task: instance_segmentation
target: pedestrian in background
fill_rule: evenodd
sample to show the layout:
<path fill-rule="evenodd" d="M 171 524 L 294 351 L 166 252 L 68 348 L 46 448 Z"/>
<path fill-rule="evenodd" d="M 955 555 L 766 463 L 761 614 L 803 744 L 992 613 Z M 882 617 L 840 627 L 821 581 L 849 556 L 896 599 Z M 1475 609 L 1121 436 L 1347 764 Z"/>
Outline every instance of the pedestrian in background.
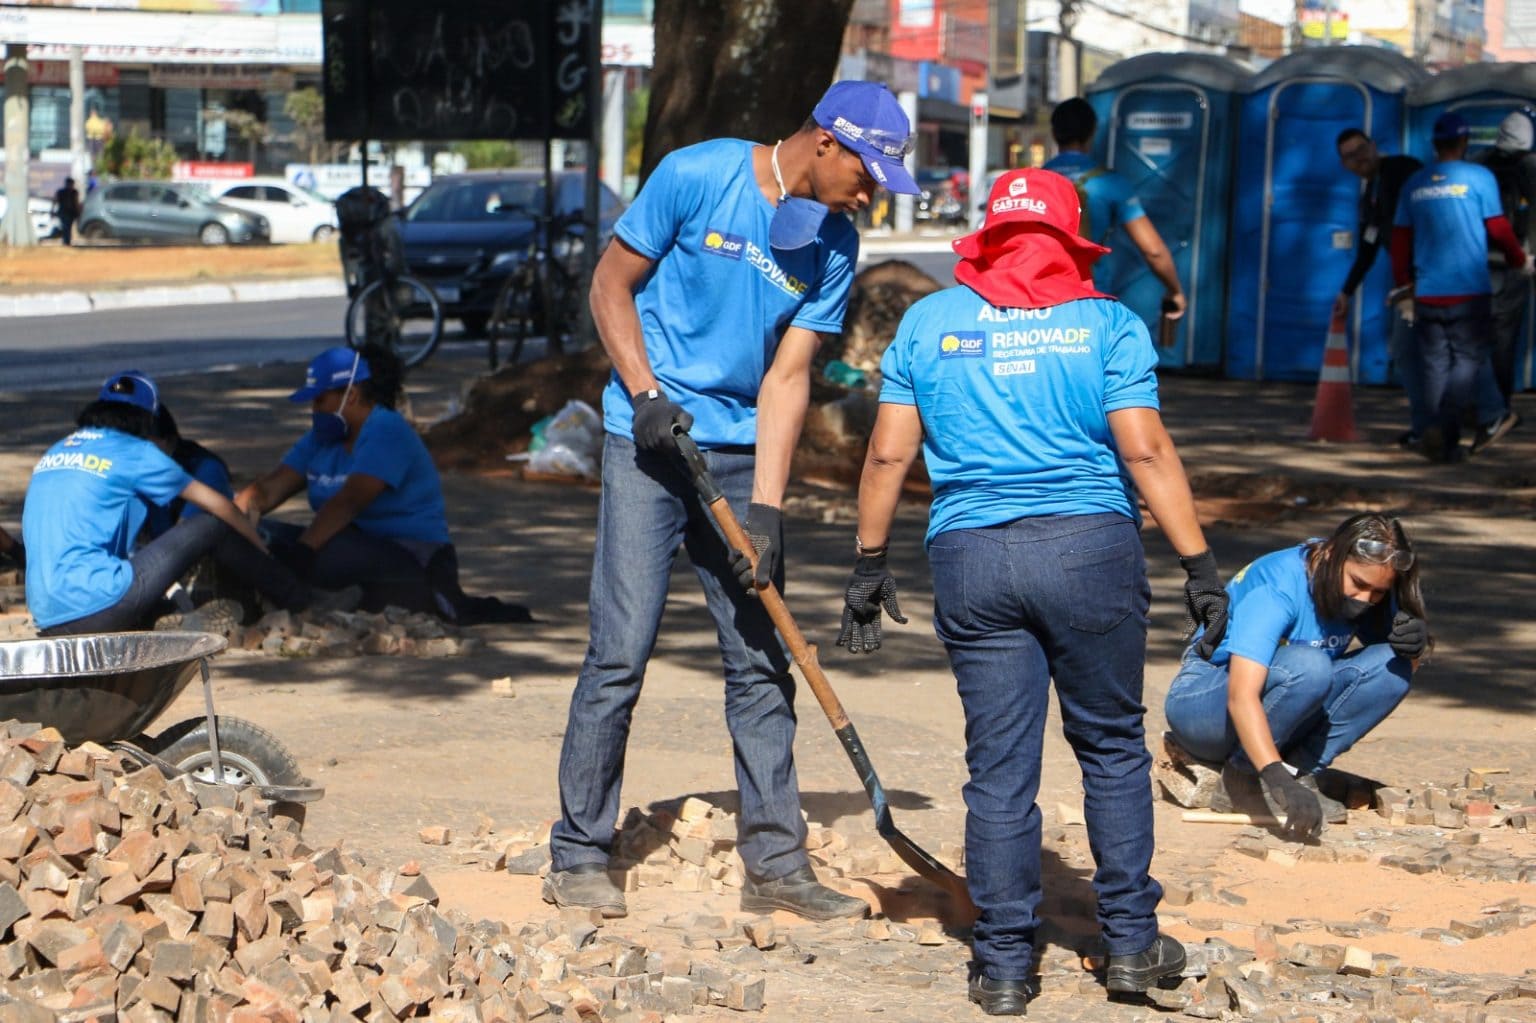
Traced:
<path fill-rule="evenodd" d="M 1334 318 L 1347 318 L 1350 300 L 1392 236 L 1394 218 L 1403 184 L 1424 165 L 1418 159 L 1407 155 L 1382 156 L 1373 140 L 1357 127 L 1341 131 L 1335 144 L 1342 167 L 1364 181 L 1359 200 L 1355 258 L 1331 309 Z M 1397 438 L 1402 447 L 1418 447 L 1435 416 L 1424 400 L 1423 359 L 1417 348 L 1407 301 L 1391 307 L 1388 345 L 1409 405 L 1409 429 Z"/>
<path fill-rule="evenodd" d="M 1502 250 L 1511 268 L 1526 267 L 1527 258 L 1500 206 L 1497 185 L 1492 172 L 1465 160 L 1470 130 L 1465 120 L 1453 112 L 1440 115 L 1432 130 L 1436 161 L 1416 173 L 1405 183 L 1395 218 L 1391 253 L 1396 284 L 1414 284 L 1414 332 L 1424 364 L 1424 396 L 1436 420 L 1423 437 L 1422 450 L 1432 461 L 1457 462 L 1465 456 L 1460 441 L 1462 415 L 1472 409 L 1478 372 L 1491 349 L 1491 281 L 1486 260 L 1490 241 Z"/>
<path fill-rule="evenodd" d="M 63 185 L 53 195 L 52 212 L 60 221 L 62 245 L 72 246 L 73 229 L 81 211 L 81 199 L 72 177 L 65 177 Z"/>
<path fill-rule="evenodd" d="M 601 494 L 591 583 L 589 647 L 573 692 L 559 765 L 561 816 L 551 836 L 552 867 L 542 888 L 545 901 L 626 915 L 624 892 L 608 876 L 631 719 L 658 633 L 676 553 L 685 546 L 715 623 L 724 673 L 724 699 L 740 797 L 739 849 L 746 871 L 740 907 L 750 913 L 782 909 L 814 920 L 868 915 L 868 904 L 820 884 L 809 864 L 793 754 L 795 685 L 784 648 L 752 587 L 783 582 L 780 506 L 808 401 L 811 364 L 822 334 L 839 333 L 858 256 L 858 233 L 847 215 L 869 205 L 879 186 L 916 193 L 902 160 L 910 145 L 910 124 L 893 94 L 877 83 L 842 81 L 829 88 L 799 131 L 772 146 L 728 138 L 707 141 L 669 153 L 622 216 L 594 274 L 590 300 L 598 335 L 615 368 L 603 399 L 605 430 Z M 744 519 L 759 556 L 755 575 L 744 558 L 745 577 L 700 505 L 678 456 L 676 429 L 689 430 L 735 514 Z"/>
<path fill-rule="evenodd" d="M 1479 372 L 1477 400 L 1479 428 L 1470 449 L 1474 453 L 1497 441 L 1522 421 L 1512 406 L 1518 340 L 1532 289 L 1529 276 L 1509 264 L 1502 250 L 1493 245 L 1488 254 L 1492 293 L 1492 343 L 1487 361 Z M 1495 176 L 1501 207 L 1529 261 L 1535 240 L 1532 207 L 1536 205 L 1536 153 L 1532 153 L 1536 111 L 1528 107 L 1510 113 L 1501 122 L 1495 144 L 1474 156 L 1473 161 L 1486 168 Z"/>
<path fill-rule="evenodd" d="M 1223 634 L 1226 598 L 1216 562 L 1203 537 L 1184 470 L 1158 412 L 1155 350 L 1143 322 L 1126 307 L 1093 289 L 1090 265 L 1107 250 L 1078 235 L 1078 196 L 1069 179 L 1045 169 L 1006 172 L 994 184 L 981 230 L 956 241 L 958 284 L 910 306 L 880 364 L 884 384 L 860 484 L 856 564 L 847 586 L 839 644 L 859 652 L 880 648 L 882 610 L 903 622 L 886 559 L 902 483 L 920 450 L 934 488 L 926 540 L 933 577 L 936 630 L 950 658 L 966 718 L 966 860 L 968 890 L 978 910 L 969 998 L 990 1015 L 1023 1015 L 1035 991 L 1030 981 L 1041 891 L 1039 786 L 1044 725 L 1054 679 L 1066 736 L 1082 769 L 1085 813 L 1111 993 L 1142 992 L 1186 965 L 1181 943 L 1159 932 L 1156 911 L 1163 889 L 1149 874 L 1154 844 L 1150 763 L 1144 737 L 1142 693 L 1150 596 L 1132 480 L 1189 574 L 1185 592 L 1192 617 L 1211 638 Z"/>
<path fill-rule="evenodd" d="M 1100 246 L 1108 245 L 1115 227 L 1123 228 L 1154 276 L 1164 285 L 1163 313 L 1170 320 L 1181 318 L 1187 302 L 1170 252 L 1128 181 L 1118 174 L 1099 165 L 1090 154 L 1098 125 L 1096 113 L 1087 101 L 1076 96 L 1057 105 L 1051 115 L 1051 132 L 1060 152 L 1043 166 L 1070 179 L 1080 196 L 1082 234 Z M 1101 289 L 1108 286 L 1101 273 L 1095 272 L 1095 280 Z"/>
<path fill-rule="evenodd" d="M 1390 715 L 1408 692 L 1417 661 L 1432 645 L 1420 588 L 1418 558 L 1400 522 L 1388 516 L 1368 512 L 1345 519 L 1327 539 L 1318 538 L 1262 556 L 1231 577 L 1228 627 L 1224 638 L 1214 646 L 1200 637 L 1186 650 L 1165 701 L 1165 715 L 1175 740 L 1195 757 L 1221 765 L 1221 787 L 1212 809 L 1285 816 L 1284 833 L 1301 840 L 1315 837 L 1325 820 L 1338 823 L 1348 819 L 1345 807 L 1321 794 L 1316 776 Z"/>

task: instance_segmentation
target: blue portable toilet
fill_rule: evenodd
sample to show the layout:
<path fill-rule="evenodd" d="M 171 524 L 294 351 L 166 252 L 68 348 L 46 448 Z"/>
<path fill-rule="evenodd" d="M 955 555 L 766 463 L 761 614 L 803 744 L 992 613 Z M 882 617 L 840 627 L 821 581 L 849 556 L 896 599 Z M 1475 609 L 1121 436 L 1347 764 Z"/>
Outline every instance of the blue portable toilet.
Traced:
<path fill-rule="evenodd" d="M 1226 311 L 1229 220 L 1238 100 L 1253 72 L 1229 58 L 1203 53 L 1149 53 L 1121 61 L 1104 71 L 1086 92 L 1102 125 L 1095 143 L 1098 162 L 1127 179 L 1171 252 L 1189 304 L 1170 348 L 1158 350 L 1162 368 L 1218 368 L 1222 361 Z M 1112 251 L 1101 260 L 1109 291 L 1140 315 L 1156 338 L 1164 290 L 1122 228 L 1118 227 L 1108 240 Z"/>
<path fill-rule="evenodd" d="M 1408 94 L 1411 153 L 1428 162 L 1433 156 L 1432 130 L 1435 120 L 1443 113 L 1453 111 L 1462 116 L 1470 126 L 1469 156 L 1494 145 L 1500 123 L 1507 114 L 1524 106 L 1536 106 L 1536 63 L 1481 63 L 1452 67 L 1415 86 Z M 1516 387 L 1523 390 L 1536 387 L 1536 284 L 1526 283 L 1533 296 L 1528 300 L 1516 360 Z"/>
<path fill-rule="evenodd" d="M 1406 57 L 1380 47 L 1342 46 L 1298 50 L 1255 75 L 1241 104 L 1233 218 L 1226 363 L 1228 377 L 1314 381 L 1320 370 L 1331 317 L 1331 307 L 1354 257 L 1361 181 L 1340 167 L 1335 142 L 1340 131 L 1354 126 L 1370 134 L 1383 154 L 1403 152 L 1406 142 L 1406 92 L 1427 74 Z M 1383 253 L 1357 291 L 1350 320 L 1351 364 L 1356 382 L 1386 383 L 1389 369 L 1386 296 L 1391 280 L 1389 260 Z"/>

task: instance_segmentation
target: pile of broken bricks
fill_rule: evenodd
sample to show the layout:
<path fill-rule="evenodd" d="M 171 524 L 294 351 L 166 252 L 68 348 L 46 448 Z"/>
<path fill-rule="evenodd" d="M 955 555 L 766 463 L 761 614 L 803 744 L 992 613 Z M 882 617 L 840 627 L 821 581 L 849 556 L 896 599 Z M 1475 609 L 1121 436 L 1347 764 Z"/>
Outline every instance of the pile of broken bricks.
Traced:
<path fill-rule="evenodd" d="M 1523 833 L 1536 823 L 1536 785 L 1508 780 L 1506 768 L 1471 768 L 1454 781 L 1393 787 L 1341 771 L 1324 771 L 1318 776 L 1322 789 L 1352 810 L 1373 809 L 1392 826 L 1427 826 L 1447 830 L 1508 826 Z M 1207 808 L 1220 785 L 1220 766 L 1194 759 L 1165 732 L 1162 755 L 1154 759 L 1153 776 L 1170 800 L 1187 809 Z"/>
<path fill-rule="evenodd" d="M 252 790 L 198 784 L 133 765 L 95 743 L 68 748 L 53 729 L 0 723 L 0 1018 L 19 1023 L 118 1019 L 133 1022 L 281 1020 L 303 1023 L 422 1018 L 476 1022 L 573 1019 L 649 1023 L 711 1003 L 748 1011 L 764 1007 L 764 978 L 686 953 L 663 954 L 602 932 L 592 912 L 577 910 L 518 927 L 439 911 L 437 893 L 413 863 L 394 870 L 371 868 L 343 847 L 310 848 L 288 818 L 274 817 Z M 768 943 L 773 936 L 759 928 L 749 940 Z"/>
<path fill-rule="evenodd" d="M 410 612 L 390 606 L 379 613 L 331 611 L 317 614 L 279 610 L 267 613 L 251 626 L 234 628 L 227 636 L 231 648 L 284 657 L 346 657 L 369 655 L 436 657 L 456 656 L 474 652 L 483 645 L 478 638 L 462 635 L 455 626 L 429 614 Z"/>
<path fill-rule="evenodd" d="M 649 812 L 633 806 L 627 811 L 618 832 L 611 869 L 626 892 L 665 886 L 677 891 L 722 893 L 742 888 L 745 867 L 736 848 L 737 818 L 731 810 L 690 795 L 671 808 L 656 808 Z M 854 842 L 835 830 L 808 824 L 806 845 L 812 865 L 821 879 L 907 873 L 909 868 L 890 847 L 873 834 Z M 453 855 L 455 862 L 519 874 L 547 874 L 550 860 L 546 825 L 542 833 L 498 837 L 484 820 L 471 840 L 458 843 Z M 434 827 L 420 833 L 424 843 L 447 845 L 454 841 L 450 828 Z M 939 849 L 939 858 L 962 868 L 963 847 L 946 841 Z"/>

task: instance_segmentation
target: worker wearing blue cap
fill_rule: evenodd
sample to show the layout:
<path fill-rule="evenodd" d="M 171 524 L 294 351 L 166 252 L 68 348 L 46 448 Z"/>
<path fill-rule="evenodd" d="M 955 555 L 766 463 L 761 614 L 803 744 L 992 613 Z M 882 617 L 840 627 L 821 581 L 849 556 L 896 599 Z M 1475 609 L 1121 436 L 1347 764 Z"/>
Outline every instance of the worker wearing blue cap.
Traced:
<path fill-rule="evenodd" d="M 255 549 L 266 550 L 254 528 L 228 498 L 193 478 L 151 440 L 160 395 L 153 379 L 132 369 L 110 377 L 77 418 L 78 429 L 49 449 L 34 466 L 23 513 L 23 534 L 28 553 L 26 588 L 29 609 L 44 636 L 127 630 L 147 627 L 167 587 L 233 529 Z M 211 514 L 184 520 L 147 545 L 130 552 L 151 504 L 164 506 L 179 497 Z"/>
<path fill-rule="evenodd" d="M 608 875 L 630 719 L 657 636 L 675 554 L 686 545 L 716 626 L 725 675 L 725 713 L 733 741 L 741 803 L 739 848 L 747 873 L 741 907 L 750 913 L 782 909 L 816 919 L 865 915 L 867 904 L 819 884 L 809 865 L 792 750 L 796 724 L 788 656 L 750 587 L 783 582 L 780 505 L 808 401 L 811 362 L 823 334 L 839 334 L 857 261 L 858 236 L 847 215 L 867 206 L 879 188 L 917 193 L 903 160 L 911 145 L 910 125 L 895 97 L 879 83 L 846 80 L 830 87 L 799 131 L 771 145 L 723 138 L 676 150 L 661 162 L 619 222 L 594 275 L 590 299 L 598 333 L 615 369 L 603 397 L 605 428 L 601 499 L 591 587 L 589 648 L 573 694 L 559 770 L 562 815 L 552 833 L 552 868 L 542 891 L 546 901 L 624 916 L 625 897 Z M 688 430 L 760 555 L 755 575 L 743 559 L 735 564 L 698 503 L 678 458 L 674 428 Z"/>
<path fill-rule="evenodd" d="M 1491 172 L 1465 160 L 1470 132 L 1467 122 L 1453 111 L 1440 115 L 1432 129 L 1435 161 L 1407 179 L 1396 211 L 1391 253 L 1396 285 L 1414 284 L 1414 331 L 1423 362 L 1423 397 L 1436 422 L 1425 431 L 1422 450 L 1433 461 L 1456 462 L 1465 456 L 1460 444 L 1461 416 L 1473 403 L 1478 370 L 1489 356 L 1492 324 L 1491 280 L 1486 259 L 1490 241 L 1501 249 L 1512 268 L 1524 268 L 1527 258 L 1501 208 L 1497 184 Z"/>

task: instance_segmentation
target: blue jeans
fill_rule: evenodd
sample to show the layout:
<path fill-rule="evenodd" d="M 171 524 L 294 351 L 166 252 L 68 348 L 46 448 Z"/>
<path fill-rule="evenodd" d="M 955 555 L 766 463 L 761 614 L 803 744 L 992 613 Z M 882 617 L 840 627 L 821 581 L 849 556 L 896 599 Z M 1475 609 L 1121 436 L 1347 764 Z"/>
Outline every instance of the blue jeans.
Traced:
<path fill-rule="evenodd" d="M 1389 343 L 1394 364 L 1405 392 L 1409 408 L 1410 432 L 1416 437 L 1422 437 L 1434 421 L 1433 410 L 1427 405 L 1424 394 L 1424 374 L 1423 361 L 1412 324 L 1394 308 L 1390 312 Z"/>
<path fill-rule="evenodd" d="M 355 525 L 347 525 L 315 553 L 311 584 L 298 579 L 283 564 L 247 545 L 222 544 L 217 552 L 220 562 L 278 606 L 298 610 L 308 606 L 315 587 L 338 590 L 357 584 L 363 591 L 360 608 L 374 613 L 392 605 L 416 613 L 435 614 L 452 619 L 451 609 L 437 597 L 422 556 L 402 542 L 366 532 Z M 273 550 L 297 544 L 305 526 L 263 518 L 259 528 Z M 421 553 L 426 555 L 448 545 L 423 544 Z"/>
<path fill-rule="evenodd" d="M 1150 595 L 1137 526 L 1120 514 L 1027 518 L 991 528 L 948 531 L 934 538 L 929 551 L 935 594 L 935 628 L 949 655 L 965 714 L 969 782 L 965 785 L 967 882 L 980 915 L 973 929 L 974 956 L 986 975 L 999 981 L 1029 976 L 1041 889 L 1039 788 L 1044 725 L 1054 678 L 1066 736 L 1082 770 L 1089 844 L 1097 867 L 1092 882 L 1098 897 L 1098 916 L 1109 954 L 1134 954 L 1149 948 L 1158 933 L 1155 911 L 1163 889 L 1148 873 L 1154 845 L 1150 761 L 1144 738 L 1142 692 Z"/>
<path fill-rule="evenodd" d="M 1335 660 L 1319 649 L 1301 645 L 1280 647 L 1270 666 L 1260 697 L 1273 738 L 1284 760 L 1304 774 L 1325 768 L 1389 716 L 1410 690 L 1411 665 L 1406 658 L 1396 655 L 1387 643 L 1369 645 Z M 1208 663 L 1189 648 L 1165 700 L 1165 715 L 1175 739 L 1194 756 L 1214 763 L 1229 760 L 1252 770 L 1227 711 L 1229 666 Z"/>
<path fill-rule="evenodd" d="M 1514 390 L 1515 365 L 1520 333 L 1530 292 L 1530 283 L 1521 273 L 1501 266 L 1489 268 L 1493 291 L 1491 307 L 1491 343 L 1488 357 L 1480 368 L 1477 383 L 1477 421 L 1480 426 L 1490 426 L 1510 410 L 1510 400 Z"/>
<path fill-rule="evenodd" d="M 89 633 L 144 630 L 151 626 L 151 616 L 164 598 L 166 590 L 225 536 L 249 548 L 249 543 L 237 535 L 222 521 L 211 515 L 200 515 L 183 520 L 154 540 L 134 551 L 128 559 L 132 567 L 132 579 L 126 592 L 112 605 L 87 616 L 40 630 L 42 636 L 84 635 Z"/>
<path fill-rule="evenodd" d="M 728 548 L 676 458 L 637 450 L 630 440 L 609 434 L 605 439 L 602 488 L 589 603 L 590 644 L 573 692 L 559 765 L 562 816 L 551 832 L 553 869 L 608 862 L 612 849 L 631 717 L 657 637 L 675 555 L 680 546 L 687 549 L 715 623 L 724 672 L 726 721 L 732 738 L 740 805 L 738 849 L 748 872 L 760 881 L 779 878 L 808 864 L 793 753 L 796 720 L 788 656 L 759 600 L 748 596 L 729 566 Z M 734 512 L 743 522 L 752 491 L 754 455 L 740 451 L 707 451 L 705 462 Z"/>
<path fill-rule="evenodd" d="M 1478 372 L 1490 352 L 1491 300 L 1490 296 L 1480 296 L 1451 306 L 1437 306 L 1416 302 L 1414 328 L 1424 365 L 1424 396 L 1427 406 L 1436 417 L 1445 450 L 1450 453 L 1459 445 L 1462 413 L 1475 405 Z"/>

